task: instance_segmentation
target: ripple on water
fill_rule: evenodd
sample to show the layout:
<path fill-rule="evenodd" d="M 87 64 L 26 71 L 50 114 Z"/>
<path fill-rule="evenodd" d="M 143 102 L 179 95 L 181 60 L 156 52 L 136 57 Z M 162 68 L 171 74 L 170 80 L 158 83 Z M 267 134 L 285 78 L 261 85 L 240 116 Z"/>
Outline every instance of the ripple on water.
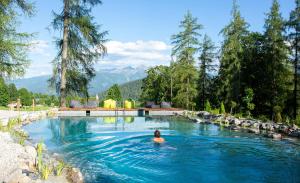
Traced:
<path fill-rule="evenodd" d="M 100 182 L 196 182 L 286 182 L 300 182 L 300 145 L 299 141 L 276 141 L 255 135 L 221 129 L 216 126 L 190 123 L 174 119 L 164 118 L 153 119 L 137 118 L 129 124 L 122 123 L 122 117 L 112 126 L 105 124 L 101 118 L 92 118 L 84 119 L 78 118 L 62 119 L 42 121 L 49 124 L 42 125 L 43 129 L 35 131 L 36 126 L 30 125 L 26 127 L 33 138 L 43 136 L 47 145 L 51 143 L 52 150 L 61 152 L 67 162 L 81 169 L 87 183 Z M 156 144 L 152 142 L 152 133 L 155 128 L 161 129 L 166 142 L 162 144 Z"/>

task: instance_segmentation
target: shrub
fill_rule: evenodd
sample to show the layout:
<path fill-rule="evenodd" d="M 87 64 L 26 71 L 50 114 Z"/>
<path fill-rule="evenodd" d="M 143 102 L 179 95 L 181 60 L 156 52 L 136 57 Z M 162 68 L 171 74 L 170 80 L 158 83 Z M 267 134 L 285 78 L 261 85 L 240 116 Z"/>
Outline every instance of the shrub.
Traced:
<path fill-rule="evenodd" d="M 265 115 L 259 115 L 258 118 L 260 120 L 263 122 L 265 122 L 269 121 L 269 118 Z"/>
<path fill-rule="evenodd" d="M 235 101 L 231 101 L 230 108 L 231 106 L 230 113 L 231 114 L 232 114 L 234 109 L 236 108 L 237 104 Z"/>
<path fill-rule="evenodd" d="M 210 112 L 211 112 L 211 106 L 209 101 L 207 100 L 206 99 L 205 107 L 205 111 Z"/>
<path fill-rule="evenodd" d="M 282 118 L 281 114 L 282 110 L 280 106 L 274 106 L 273 111 L 275 114 L 274 121 L 278 123 L 278 122 L 282 122 Z"/>
<path fill-rule="evenodd" d="M 211 113 L 215 115 L 221 114 L 218 112 L 221 110 L 217 109 L 213 109 L 212 111 L 211 109 Z"/>
<path fill-rule="evenodd" d="M 65 163 L 63 161 L 59 161 L 59 163 L 56 168 L 55 171 L 56 175 L 59 176 L 61 175 L 63 170 L 65 166 Z"/>
<path fill-rule="evenodd" d="M 37 144 L 37 152 L 38 158 L 37 167 L 40 172 L 42 168 L 42 158 L 43 144 L 44 143 L 40 142 Z"/>
<path fill-rule="evenodd" d="M 220 109 L 220 114 L 222 114 L 226 113 L 224 104 L 225 103 L 221 102 Z"/>
<path fill-rule="evenodd" d="M 41 175 L 41 176 L 43 180 L 47 180 L 52 171 L 52 170 L 49 166 L 45 164 L 45 165 L 42 166 Z"/>

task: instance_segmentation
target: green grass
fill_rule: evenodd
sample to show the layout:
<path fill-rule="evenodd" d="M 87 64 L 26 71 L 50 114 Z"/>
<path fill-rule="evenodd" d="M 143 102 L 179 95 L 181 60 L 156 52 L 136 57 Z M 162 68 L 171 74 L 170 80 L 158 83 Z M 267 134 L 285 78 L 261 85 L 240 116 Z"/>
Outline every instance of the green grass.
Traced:
<path fill-rule="evenodd" d="M 20 111 L 26 111 L 30 112 L 35 111 L 39 111 L 52 109 L 54 107 L 44 106 L 36 106 L 33 111 L 33 108 L 30 106 L 24 106 L 20 108 Z M 10 108 L 4 106 L 0 106 L 0 110 L 10 110 Z M 16 107 L 14 110 L 17 111 Z"/>

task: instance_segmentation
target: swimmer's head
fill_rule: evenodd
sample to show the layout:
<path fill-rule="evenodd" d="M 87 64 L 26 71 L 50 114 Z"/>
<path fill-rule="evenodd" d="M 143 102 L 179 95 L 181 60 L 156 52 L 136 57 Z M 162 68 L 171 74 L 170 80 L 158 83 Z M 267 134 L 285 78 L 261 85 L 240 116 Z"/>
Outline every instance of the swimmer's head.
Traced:
<path fill-rule="evenodd" d="M 160 131 L 159 130 L 155 130 L 154 135 L 155 138 L 160 138 Z"/>

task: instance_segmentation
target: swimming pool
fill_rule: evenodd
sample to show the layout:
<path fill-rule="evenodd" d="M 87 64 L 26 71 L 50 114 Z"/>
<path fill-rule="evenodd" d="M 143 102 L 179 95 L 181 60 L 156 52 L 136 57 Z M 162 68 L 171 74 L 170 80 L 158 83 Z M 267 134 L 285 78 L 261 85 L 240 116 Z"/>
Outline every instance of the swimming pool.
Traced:
<path fill-rule="evenodd" d="M 65 160 L 70 164 L 81 169 L 87 183 L 101 182 L 170 182 L 174 183 L 185 182 L 220 182 L 224 183 L 243 182 L 300 182 L 300 142 L 296 140 L 285 140 L 277 141 L 252 134 L 230 131 L 214 125 L 198 124 L 187 121 L 183 119 L 171 117 L 157 117 L 153 118 L 135 117 L 95 117 L 65 117 L 54 119 L 47 119 L 25 126 L 24 129 L 29 132 L 31 138 L 36 142 L 43 140 L 47 146 L 48 150 L 62 154 Z M 153 133 L 155 129 L 160 129 L 166 142 L 162 144 L 156 144 L 152 142 Z"/>

